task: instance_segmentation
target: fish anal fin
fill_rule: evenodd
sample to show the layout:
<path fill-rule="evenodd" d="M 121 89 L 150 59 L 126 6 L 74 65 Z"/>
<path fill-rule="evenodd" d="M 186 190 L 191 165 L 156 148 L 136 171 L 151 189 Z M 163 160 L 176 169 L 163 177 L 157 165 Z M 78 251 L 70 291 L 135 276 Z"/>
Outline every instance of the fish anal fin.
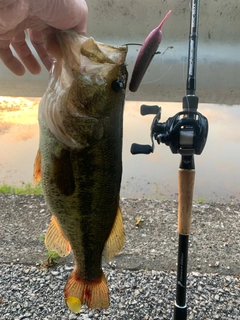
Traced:
<path fill-rule="evenodd" d="M 104 257 L 107 261 L 113 258 L 117 253 L 121 251 L 124 245 L 124 241 L 125 237 L 124 230 L 122 215 L 120 207 L 118 207 L 118 211 L 115 219 L 113 227 L 104 247 L 103 254 Z"/>
<path fill-rule="evenodd" d="M 63 257 L 69 254 L 71 250 L 71 248 L 70 244 L 64 235 L 59 225 L 56 217 L 52 215 L 51 221 L 46 233 L 45 238 L 45 243 L 47 250 L 56 252 L 61 256 Z"/>
<path fill-rule="evenodd" d="M 88 308 L 97 309 L 107 309 L 109 306 L 109 292 L 107 284 L 106 279 L 103 273 L 99 280 L 91 281 L 87 281 L 79 278 L 76 272 L 75 268 L 70 275 L 68 279 L 64 289 L 64 293 L 65 301 L 69 309 L 73 312 L 80 312 L 81 305 L 85 303 L 87 304 Z"/>
<path fill-rule="evenodd" d="M 34 169 L 33 180 L 35 185 L 36 185 L 40 182 L 41 178 L 41 154 L 39 149 L 38 148 L 37 154 L 35 158 L 34 165 Z"/>

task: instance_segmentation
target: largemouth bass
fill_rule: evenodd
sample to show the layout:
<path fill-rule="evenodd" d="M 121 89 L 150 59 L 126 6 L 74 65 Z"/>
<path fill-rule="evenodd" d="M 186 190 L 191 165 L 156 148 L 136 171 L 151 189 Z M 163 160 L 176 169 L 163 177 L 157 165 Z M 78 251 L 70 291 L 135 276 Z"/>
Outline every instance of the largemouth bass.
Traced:
<path fill-rule="evenodd" d="M 45 243 L 48 250 L 53 250 L 64 256 L 72 250 L 75 261 L 75 267 L 64 288 L 65 301 L 70 309 L 75 312 L 80 312 L 81 304 L 85 303 L 91 308 L 109 308 L 109 292 L 106 280 L 102 270 L 102 255 L 108 260 L 122 249 L 124 242 L 124 233 L 122 217 L 119 205 L 119 198 L 122 170 L 122 147 L 123 113 L 127 75 L 125 60 L 127 52 L 127 47 L 116 47 L 103 44 L 72 32 L 61 31 L 57 37 L 61 48 L 62 58 L 57 60 L 51 71 L 47 89 L 41 100 L 39 108 L 40 143 L 39 151 L 36 157 L 34 168 L 35 182 L 41 179 L 45 200 L 50 211 L 53 215 L 45 237 Z"/>

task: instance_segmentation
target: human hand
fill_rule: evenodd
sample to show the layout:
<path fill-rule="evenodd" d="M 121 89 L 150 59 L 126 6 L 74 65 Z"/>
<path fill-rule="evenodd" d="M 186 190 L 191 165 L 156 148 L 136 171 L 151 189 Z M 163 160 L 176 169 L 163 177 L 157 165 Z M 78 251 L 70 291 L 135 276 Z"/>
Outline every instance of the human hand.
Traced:
<path fill-rule="evenodd" d="M 83 0 L 0 0 L 0 58 L 5 65 L 14 73 L 20 76 L 25 73 L 25 67 L 33 74 L 39 74 L 41 71 L 41 67 L 34 55 L 31 51 L 26 41 L 25 34 L 25 30 L 28 30 L 30 40 L 38 55 L 45 67 L 49 70 L 55 57 L 58 55 L 59 51 L 56 40 L 56 33 L 58 29 L 62 30 L 73 29 L 81 34 L 85 34 L 86 30 L 87 8 L 87 3 Z M 18 58 L 13 55 L 10 45 L 13 47 L 18 56 Z"/>

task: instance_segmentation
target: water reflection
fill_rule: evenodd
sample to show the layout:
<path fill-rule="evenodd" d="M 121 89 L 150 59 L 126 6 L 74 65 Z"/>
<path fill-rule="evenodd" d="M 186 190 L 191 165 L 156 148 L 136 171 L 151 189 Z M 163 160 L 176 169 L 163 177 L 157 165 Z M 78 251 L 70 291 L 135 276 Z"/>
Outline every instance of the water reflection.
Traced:
<path fill-rule="evenodd" d="M 203 198 L 207 200 L 224 200 L 228 201 L 232 198 L 240 199 L 240 175 L 238 168 L 240 133 L 239 125 L 240 117 L 240 106 L 235 106 L 200 104 L 199 111 L 208 118 L 210 126 L 208 140 L 202 155 L 195 156 L 196 172 L 196 179 L 194 197 L 198 199 Z M 173 155 L 168 147 L 162 144 L 156 145 L 155 152 L 149 155 L 131 155 L 129 150 L 133 142 L 150 144 L 150 127 L 153 117 L 152 115 L 142 117 L 139 113 L 140 102 L 126 102 L 124 115 L 123 178 L 121 196 L 139 198 L 143 197 L 163 199 L 176 198 L 177 190 L 177 174 L 180 159 L 180 155 Z M 0 181 L 11 184 L 19 184 L 32 181 L 33 162 L 38 148 L 38 141 L 39 137 L 37 119 L 38 99 L 14 99 L 10 102 L 3 98 L 0 102 L 0 143 L 1 147 L 0 168 Z M 182 109 L 181 103 L 160 103 L 162 110 L 162 121 L 166 121 L 168 117 L 172 116 Z"/>

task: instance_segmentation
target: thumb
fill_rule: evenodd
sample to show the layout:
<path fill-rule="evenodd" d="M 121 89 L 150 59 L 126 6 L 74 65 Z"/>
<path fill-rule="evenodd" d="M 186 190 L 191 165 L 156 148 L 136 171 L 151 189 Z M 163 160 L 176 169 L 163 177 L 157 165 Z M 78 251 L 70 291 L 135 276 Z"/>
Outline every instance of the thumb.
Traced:
<path fill-rule="evenodd" d="M 38 55 L 40 59 L 48 71 L 49 70 L 50 70 L 55 59 L 57 59 L 57 60 L 61 58 L 61 50 L 57 41 L 56 36 L 56 32 L 57 32 L 54 28 L 50 27 L 46 27 L 43 31 L 35 31 L 37 30 L 28 29 L 29 36 L 30 40 Z"/>

